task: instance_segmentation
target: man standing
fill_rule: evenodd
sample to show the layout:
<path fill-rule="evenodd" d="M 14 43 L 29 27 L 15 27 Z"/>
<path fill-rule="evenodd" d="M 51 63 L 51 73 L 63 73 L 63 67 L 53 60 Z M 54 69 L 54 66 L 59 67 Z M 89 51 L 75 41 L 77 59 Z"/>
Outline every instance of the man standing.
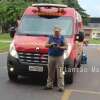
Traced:
<path fill-rule="evenodd" d="M 63 53 L 64 55 L 64 51 L 67 47 L 66 43 L 65 42 L 64 38 L 61 34 L 61 28 L 57 27 L 54 28 L 54 33 L 53 35 L 49 37 L 49 40 L 47 44 L 46 45 L 47 48 L 49 48 L 48 55 L 48 77 L 47 84 L 45 88 L 45 89 L 49 90 L 47 89 L 53 89 L 53 84 L 55 77 L 55 70 L 57 70 L 57 79 L 58 89 L 60 92 L 64 91 L 64 73 L 63 75 L 64 67 L 64 58 Z"/>

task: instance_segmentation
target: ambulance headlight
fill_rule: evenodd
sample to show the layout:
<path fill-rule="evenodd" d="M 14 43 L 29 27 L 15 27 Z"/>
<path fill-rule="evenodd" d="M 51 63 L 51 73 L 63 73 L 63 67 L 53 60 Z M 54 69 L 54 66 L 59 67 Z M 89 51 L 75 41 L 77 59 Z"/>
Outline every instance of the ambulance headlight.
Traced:
<path fill-rule="evenodd" d="M 68 58 L 68 54 L 67 49 L 64 53 L 64 59 Z"/>
<path fill-rule="evenodd" d="M 14 42 L 12 42 L 10 46 L 10 47 L 9 51 L 11 56 L 15 58 L 18 58 L 18 55 L 14 45 Z"/>
<path fill-rule="evenodd" d="M 67 59 L 70 55 L 72 48 L 72 46 L 70 45 L 68 45 L 68 49 L 64 51 L 64 59 Z"/>

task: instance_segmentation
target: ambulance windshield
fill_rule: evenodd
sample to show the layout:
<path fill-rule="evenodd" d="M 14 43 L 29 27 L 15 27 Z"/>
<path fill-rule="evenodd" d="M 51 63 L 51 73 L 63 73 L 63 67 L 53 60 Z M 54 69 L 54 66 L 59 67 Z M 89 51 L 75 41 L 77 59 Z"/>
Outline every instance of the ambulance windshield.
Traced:
<path fill-rule="evenodd" d="M 29 35 L 51 35 L 53 32 L 54 27 L 56 26 L 61 28 L 62 30 L 62 35 L 71 36 L 73 32 L 73 22 L 71 17 L 63 17 L 65 16 L 57 17 L 45 17 L 41 16 L 43 17 L 37 16 L 24 16 L 24 18 L 23 16 L 20 24 L 18 28 L 18 34 L 24 35 L 28 34 Z"/>

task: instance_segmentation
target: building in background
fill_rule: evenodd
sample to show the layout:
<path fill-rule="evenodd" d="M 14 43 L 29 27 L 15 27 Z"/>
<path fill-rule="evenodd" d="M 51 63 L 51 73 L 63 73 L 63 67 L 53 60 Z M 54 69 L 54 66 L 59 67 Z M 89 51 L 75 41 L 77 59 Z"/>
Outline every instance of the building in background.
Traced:
<path fill-rule="evenodd" d="M 94 17 L 90 18 L 90 20 L 88 26 L 84 26 L 85 35 L 87 38 L 100 39 L 100 18 L 96 17 Z"/>

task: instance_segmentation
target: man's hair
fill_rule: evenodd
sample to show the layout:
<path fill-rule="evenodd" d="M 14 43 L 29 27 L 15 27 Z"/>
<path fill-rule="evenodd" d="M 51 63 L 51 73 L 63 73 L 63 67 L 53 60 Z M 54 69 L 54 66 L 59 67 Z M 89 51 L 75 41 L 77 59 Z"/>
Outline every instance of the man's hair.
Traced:
<path fill-rule="evenodd" d="M 61 28 L 56 26 L 55 28 L 54 26 L 54 31 L 59 31 L 60 33 L 61 29 Z"/>

